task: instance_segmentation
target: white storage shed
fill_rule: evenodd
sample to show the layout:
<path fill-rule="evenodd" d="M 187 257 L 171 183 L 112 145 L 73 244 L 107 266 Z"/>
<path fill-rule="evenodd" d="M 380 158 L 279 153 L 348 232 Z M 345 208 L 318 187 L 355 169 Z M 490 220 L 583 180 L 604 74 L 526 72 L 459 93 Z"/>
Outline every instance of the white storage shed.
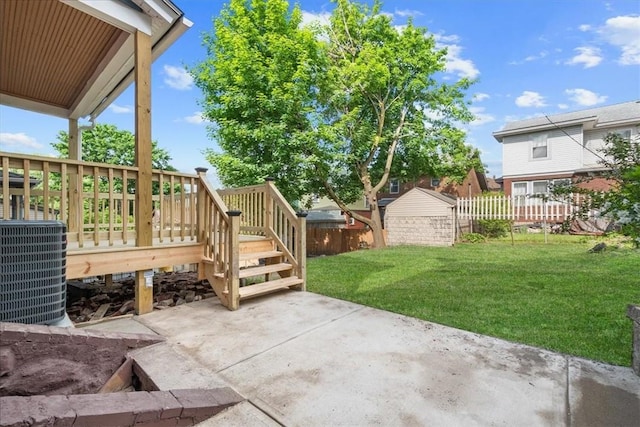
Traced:
<path fill-rule="evenodd" d="M 456 199 L 434 191 L 421 188 L 414 188 L 386 206 L 384 223 L 387 233 L 387 244 L 391 246 L 398 245 L 421 245 L 450 246 L 454 244 L 456 233 Z"/>

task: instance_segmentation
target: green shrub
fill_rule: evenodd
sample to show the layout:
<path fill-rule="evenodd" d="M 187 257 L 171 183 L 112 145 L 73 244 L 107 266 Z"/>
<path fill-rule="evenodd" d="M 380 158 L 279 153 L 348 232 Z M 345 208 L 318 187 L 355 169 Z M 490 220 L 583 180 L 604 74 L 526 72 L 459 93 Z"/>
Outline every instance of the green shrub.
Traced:
<path fill-rule="evenodd" d="M 507 236 L 511 227 L 511 221 L 507 220 L 489 219 L 483 219 L 477 221 L 478 229 L 479 234 L 489 238 L 498 238 Z"/>
<path fill-rule="evenodd" d="M 482 243 L 486 242 L 486 238 L 482 234 L 476 233 L 464 233 L 462 237 L 462 241 L 470 243 Z"/>

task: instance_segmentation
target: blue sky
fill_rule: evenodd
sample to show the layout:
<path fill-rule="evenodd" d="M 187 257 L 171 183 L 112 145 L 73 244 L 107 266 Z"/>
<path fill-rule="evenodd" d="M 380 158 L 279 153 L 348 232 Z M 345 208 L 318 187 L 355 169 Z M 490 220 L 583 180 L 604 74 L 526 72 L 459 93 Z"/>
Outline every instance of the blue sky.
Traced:
<path fill-rule="evenodd" d="M 391 15 L 396 25 L 403 25 L 411 15 L 415 24 L 427 28 L 449 52 L 446 79 L 453 81 L 463 76 L 478 79 L 468 93 L 477 120 L 465 127 L 468 143 L 479 148 L 490 175 L 502 176 L 501 146 L 491 135 L 507 122 L 539 115 L 572 111 L 640 99 L 640 2 L 633 0 L 604 1 L 592 0 L 406 0 L 383 2 L 383 11 Z M 194 26 L 154 63 L 152 74 L 152 136 L 173 158 L 171 163 L 181 171 L 192 173 L 197 166 L 209 167 L 202 155 L 202 149 L 218 147 L 207 135 L 207 126 L 199 115 L 201 94 L 184 71 L 184 66 L 192 66 L 205 58 L 206 52 L 201 43 L 202 33 L 212 30 L 212 19 L 217 16 L 224 2 L 216 0 L 174 0 Z M 7 107 L 0 106 L 0 150 L 33 154 L 55 154 L 50 145 L 60 130 L 67 130 L 67 121 Z M 97 123 L 112 123 L 122 129 L 133 130 L 133 91 L 129 89 L 98 117 Z M 300 0 L 306 20 L 326 19 L 333 6 L 329 1 Z"/>

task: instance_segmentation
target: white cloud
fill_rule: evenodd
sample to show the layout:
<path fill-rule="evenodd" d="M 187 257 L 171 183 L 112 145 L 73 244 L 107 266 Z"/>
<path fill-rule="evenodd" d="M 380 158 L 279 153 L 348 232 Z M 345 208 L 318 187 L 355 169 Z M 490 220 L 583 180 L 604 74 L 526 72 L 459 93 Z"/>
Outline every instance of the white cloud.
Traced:
<path fill-rule="evenodd" d="M 163 69 L 166 76 L 163 81 L 169 86 L 175 89 L 180 90 L 191 90 L 193 83 L 193 79 L 191 75 L 183 68 L 169 65 L 165 65 Z"/>
<path fill-rule="evenodd" d="M 331 14 L 327 12 L 322 12 L 316 13 L 314 12 L 302 11 L 302 20 L 301 25 L 306 26 L 310 24 L 328 25 L 330 20 Z"/>
<path fill-rule="evenodd" d="M 470 107 L 469 109 L 471 113 L 476 117 L 471 123 L 470 121 L 470 126 L 479 126 L 495 121 L 495 117 L 491 115 L 486 113 L 484 107 Z"/>
<path fill-rule="evenodd" d="M 544 50 L 539 52 L 539 53 L 534 55 L 530 55 L 519 61 L 513 61 L 508 64 L 512 65 L 520 65 L 526 62 L 530 62 L 538 60 L 544 58 L 548 55 L 548 51 Z"/>
<path fill-rule="evenodd" d="M 466 77 L 474 80 L 480 73 L 473 62 L 472 60 L 464 59 L 460 56 L 463 48 L 458 45 L 453 44 L 445 46 L 447 48 L 446 71 L 450 73 L 455 73 L 460 77 Z"/>
<path fill-rule="evenodd" d="M 132 113 L 134 109 L 130 106 L 121 106 L 114 104 L 112 104 L 108 107 L 113 113 L 118 114 L 123 114 Z"/>
<path fill-rule="evenodd" d="M 401 10 L 396 9 L 394 13 L 394 15 L 404 18 L 408 17 L 412 17 L 423 16 L 424 14 L 423 12 L 416 10 L 411 10 L 407 9 Z"/>
<path fill-rule="evenodd" d="M 515 102 L 517 106 L 522 107 L 542 107 L 547 105 L 545 101 L 543 96 L 536 92 L 530 91 L 523 91 L 522 95 L 516 98 Z"/>
<path fill-rule="evenodd" d="M 568 109 L 569 107 L 569 105 L 568 104 L 560 103 L 562 104 L 558 104 L 558 108 L 562 110 Z"/>
<path fill-rule="evenodd" d="M 31 137 L 24 133 L 6 133 L 2 132 L 4 133 L 0 133 L 0 145 L 5 145 L 15 147 L 26 147 L 39 149 L 43 147 L 43 144 L 38 143 L 35 138 Z"/>
<path fill-rule="evenodd" d="M 195 112 L 193 115 L 184 117 L 184 121 L 188 122 L 186 123 L 197 124 L 202 124 L 205 120 L 202 114 L 202 112 Z"/>
<path fill-rule="evenodd" d="M 490 95 L 485 93 L 477 93 L 473 95 L 473 100 L 476 101 L 480 102 L 482 101 L 490 98 Z"/>
<path fill-rule="evenodd" d="M 603 39 L 612 45 L 618 47 L 622 52 L 619 63 L 623 65 L 640 65 L 640 16 L 629 16 L 620 16 L 608 19 L 605 23 L 604 27 L 598 30 Z"/>
<path fill-rule="evenodd" d="M 542 51 L 535 55 L 530 55 L 525 58 L 524 61 L 529 62 L 544 58 L 545 57 L 549 54 L 548 53 L 547 51 Z"/>
<path fill-rule="evenodd" d="M 578 27 L 580 31 L 586 32 L 587 31 L 591 30 L 591 25 L 585 24 L 583 24 Z"/>
<path fill-rule="evenodd" d="M 445 35 L 441 33 L 437 34 L 433 34 L 435 41 L 439 43 L 444 45 L 452 43 L 457 43 L 460 41 L 460 37 L 457 35 Z"/>
<path fill-rule="evenodd" d="M 583 64 L 585 68 L 591 68 L 597 66 L 603 59 L 600 49 L 595 47 L 584 46 L 582 47 L 578 47 L 573 50 L 579 53 L 570 60 L 565 63 L 571 65 L 576 65 Z"/>
<path fill-rule="evenodd" d="M 578 88 L 574 89 L 570 89 L 564 90 L 571 100 L 580 106 L 591 106 L 603 103 L 607 100 L 607 96 L 601 96 L 591 91 L 585 89 Z"/>
<path fill-rule="evenodd" d="M 460 40 L 459 36 L 455 35 L 445 35 L 441 33 L 433 35 L 437 48 L 447 48 L 446 69 L 447 73 L 456 73 L 460 77 L 466 77 L 474 80 L 480 73 L 471 60 L 463 59 L 460 55 L 462 51 L 462 47 L 457 44 Z"/>

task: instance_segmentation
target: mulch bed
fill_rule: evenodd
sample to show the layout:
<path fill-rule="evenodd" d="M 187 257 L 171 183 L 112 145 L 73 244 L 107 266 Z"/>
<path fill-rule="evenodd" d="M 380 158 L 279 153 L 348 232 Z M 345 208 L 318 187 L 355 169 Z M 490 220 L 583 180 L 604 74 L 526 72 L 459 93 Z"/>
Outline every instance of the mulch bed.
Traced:
<path fill-rule="evenodd" d="M 135 281 L 133 277 L 112 282 L 112 286 L 107 286 L 103 280 L 87 283 L 71 280 L 67 282 L 67 312 L 72 322 L 79 323 L 97 320 L 104 318 L 125 315 L 134 312 L 135 286 Z M 154 309 L 162 309 L 208 298 L 217 297 L 207 280 L 198 281 L 196 272 L 173 272 L 171 273 L 158 273 L 154 275 Z"/>

